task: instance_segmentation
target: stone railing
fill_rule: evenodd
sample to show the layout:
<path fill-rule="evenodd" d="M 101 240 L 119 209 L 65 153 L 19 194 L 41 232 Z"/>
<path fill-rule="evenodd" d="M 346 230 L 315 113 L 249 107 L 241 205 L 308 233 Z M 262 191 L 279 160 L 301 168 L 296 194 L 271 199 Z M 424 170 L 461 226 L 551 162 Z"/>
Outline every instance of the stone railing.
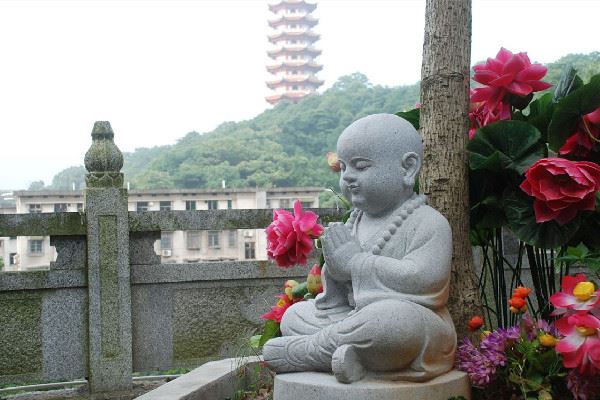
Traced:
<path fill-rule="evenodd" d="M 236 353 L 242 339 L 247 337 L 261 327 L 260 315 L 268 310 L 285 279 L 305 277 L 309 268 L 279 269 L 265 261 L 243 261 L 190 264 L 161 264 L 152 246 L 163 230 L 257 229 L 266 227 L 272 219 L 272 210 L 236 210 L 127 212 L 127 190 L 123 189 L 122 155 L 113 142 L 113 132 L 108 122 L 96 122 L 92 134 L 93 142 L 85 158 L 86 169 L 85 213 L 26 214 L 0 215 L 0 236 L 35 235 L 49 236 L 59 255 L 46 271 L 0 273 L 0 385 L 33 382 L 65 381 L 85 378 L 90 392 L 111 392 L 131 389 L 132 373 L 199 365 L 205 361 Z M 341 211 L 318 208 L 322 223 L 341 219 Z"/>

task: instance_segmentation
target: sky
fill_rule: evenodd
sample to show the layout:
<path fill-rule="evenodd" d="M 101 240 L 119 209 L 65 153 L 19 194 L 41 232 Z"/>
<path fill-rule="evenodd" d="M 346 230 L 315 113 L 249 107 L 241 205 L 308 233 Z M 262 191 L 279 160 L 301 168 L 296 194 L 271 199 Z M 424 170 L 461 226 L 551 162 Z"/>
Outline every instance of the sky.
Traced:
<path fill-rule="evenodd" d="M 172 144 L 190 131 L 209 132 L 223 122 L 250 119 L 270 107 L 263 98 L 270 93 L 264 82 L 270 77 L 266 71 L 270 14 L 265 0 L 151 0 L 67 0 L 60 1 L 0 0 L 0 189 L 26 189 L 32 181 L 42 180 L 48 185 L 55 174 L 70 166 L 82 165 L 84 155 L 91 143 L 91 130 L 95 120 L 109 120 L 115 132 L 115 142 L 122 151 L 130 152 L 140 147 Z M 355 72 L 364 73 L 374 85 L 395 86 L 416 83 L 420 78 L 425 0 L 318 0 L 314 16 L 320 19 L 315 31 L 322 37 L 315 45 L 324 51 L 317 61 L 325 66 L 318 76 L 326 82 L 319 91 L 327 90 L 339 77 Z M 566 54 L 598 51 L 597 18 L 600 13 L 600 0 L 473 0 L 472 61 L 480 61 L 495 55 L 502 46 L 514 52 L 527 51 L 533 62 L 552 62 Z"/>

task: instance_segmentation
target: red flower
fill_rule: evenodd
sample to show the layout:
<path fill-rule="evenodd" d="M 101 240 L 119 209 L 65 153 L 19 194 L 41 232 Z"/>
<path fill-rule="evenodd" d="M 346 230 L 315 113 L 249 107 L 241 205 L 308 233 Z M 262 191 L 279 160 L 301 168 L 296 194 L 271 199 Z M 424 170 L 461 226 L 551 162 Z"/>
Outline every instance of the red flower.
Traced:
<path fill-rule="evenodd" d="M 316 223 L 318 216 L 314 213 L 310 211 L 303 213 L 301 203 L 297 200 L 294 204 L 294 214 L 282 209 L 274 210 L 273 221 L 266 229 L 267 239 L 267 254 L 270 259 L 274 259 L 280 267 L 288 267 L 298 264 L 306 264 L 308 254 L 313 250 L 313 238 L 319 237 L 323 232 L 323 227 Z"/>
<path fill-rule="evenodd" d="M 475 331 L 477 330 L 484 325 L 484 323 L 483 319 L 479 316 L 473 316 L 469 321 L 467 325 L 470 332 L 471 331 Z"/>
<path fill-rule="evenodd" d="M 547 68 L 539 64 L 531 64 L 530 60 L 526 53 L 520 53 L 514 54 L 502 47 L 495 58 L 488 58 L 486 63 L 477 65 L 473 67 L 475 73 L 472 79 L 488 87 L 474 89 L 477 91 L 471 101 L 487 101 L 492 99 L 492 103 L 502 100 L 506 92 L 522 97 L 526 96 L 533 92 L 541 91 L 549 88 L 551 85 L 540 80 L 546 75 Z"/>
<path fill-rule="evenodd" d="M 508 302 L 510 307 L 511 312 L 516 313 L 523 313 L 528 310 L 527 309 L 527 303 L 525 299 L 521 297 L 516 296 L 512 295 L 514 296 L 510 298 Z"/>
<path fill-rule="evenodd" d="M 559 154 L 569 154 L 577 157 L 584 158 L 588 157 L 593 149 L 595 144 L 596 143 L 600 142 L 600 107 L 594 111 L 583 116 L 578 122 L 576 126 L 576 131 L 568 138 L 563 146 L 559 150 Z"/>
<path fill-rule="evenodd" d="M 471 106 L 472 110 L 469 114 L 469 118 L 471 121 L 471 127 L 469 131 L 469 139 L 472 140 L 477 129 L 500 120 L 511 120 L 511 109 L 509 104 L 506 104 L 500 101 L 494 103 L 490 102 L 472 103 Z"/>
<path fill-rule="evenodd" d="M 281 294 L 283 295 L 276 296 L 280 299 L 275 307 L 274 305 L 269 312 L 262 315 L 261 318 L 268 320 L 272 320 L 278 323 L 280 323 L 283 316 L 285 312 L 293 303 L 286 294 Z"/>
<path fill-rule="evenodd" d="M 574 219 L 579 210 L 593 210 L 595 206 L 595 193 L 600 190 L 600 166 L 594 163 L 585 161 L 575 162 L 560 158 L 547 158 L 536 161 L 526 172 L 525 179 L 519 187 L 529 195 L 534 197 L 534 207 L 536 222 L 540 223 L 552 220 L 556 220 L 561 226 Z"/>

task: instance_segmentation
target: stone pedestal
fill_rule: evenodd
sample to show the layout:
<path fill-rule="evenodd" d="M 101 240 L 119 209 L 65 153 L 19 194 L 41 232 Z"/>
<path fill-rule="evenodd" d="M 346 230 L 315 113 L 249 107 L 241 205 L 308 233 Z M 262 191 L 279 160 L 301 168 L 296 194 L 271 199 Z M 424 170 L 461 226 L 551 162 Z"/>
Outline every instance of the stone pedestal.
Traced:
<path fill-rule="evenodd" d="M 309 372 L 279 374 L 275 377 L 274 390 L 274 400 L 296 400 L 300 399 L 323 400 L 347 400 L 351 399 L 372 400 L 447 400 L 453 397 L 463 396 L 467 400 L 471 399 L 470 383 L 466 373 L 454 370 L 425 383 L 398 382 L 378 380 L 368 378 L 349 384 L 339 383 L 332 374 L 325 373 Z"/>

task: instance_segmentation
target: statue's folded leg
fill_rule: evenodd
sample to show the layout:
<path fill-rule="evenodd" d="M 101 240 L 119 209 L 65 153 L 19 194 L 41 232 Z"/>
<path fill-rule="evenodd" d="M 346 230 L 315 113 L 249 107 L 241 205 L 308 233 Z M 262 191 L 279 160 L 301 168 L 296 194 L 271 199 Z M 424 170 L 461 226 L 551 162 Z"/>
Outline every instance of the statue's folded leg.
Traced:
<path fill-rule="evenodd" d="M 353 381 L 361 378 L 365 370 L 374 371 L 394 371 L 406 368 L 420 353 L 425 341 L 424 331 L 427 327 L 422 316 L 423 308 L 412 303 L 394 300 L 384 300 L 366 306 L 341 321 L 328 325 L 314 334 L 275 338 L 267 342 L 263 350 L 265 361 L 278 372 L 303 371 L 332 371 L 332 359 L 335 358 L 336 376 L 342 381 Z"/>

